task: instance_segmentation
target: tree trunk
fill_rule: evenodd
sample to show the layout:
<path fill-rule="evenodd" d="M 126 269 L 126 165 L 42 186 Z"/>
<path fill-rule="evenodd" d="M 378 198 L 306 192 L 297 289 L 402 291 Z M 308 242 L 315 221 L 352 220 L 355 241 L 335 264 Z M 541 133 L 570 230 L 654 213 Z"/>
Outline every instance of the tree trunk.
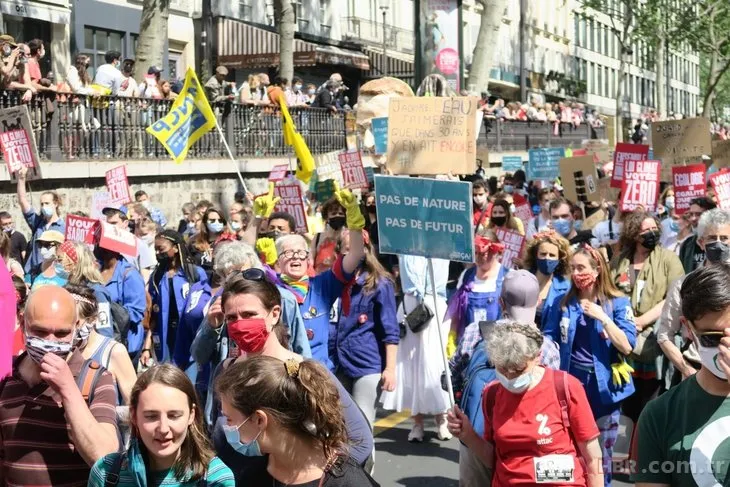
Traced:
<path fill-rule="evenodd" d="M 655 61 L 656 83 L 655 85 L 656 89 L 656 102 L 655 104 L 659 117 L 663 119 L 666 118 L 667 112 L 667 83 L 666 62 L 667 58 L 666 51 L 666 32 L 662 32 L 660 36 L 656 51 Z"/>
<path fill-rule="evenodd" d="M 489 81 L 489 77 L 494 60 L 494 55 L 497 49 L 493 48 L 498 45 L 498 38 L 504 11 L 507 4 L 507 0 L 482 0 L 478 3 L 482 4 L 481 22 L 475 47 L 474 48 L 471 68 L 469 72 L 468 86 L 470 92 L 482 92 L 487 90 Z"/>
<path fill-rule="evenodd" d="M 280 53 L 279 76 L 291 81 L 294 75 L 294 38 L 296 23 L 295 12 L 291 0 L 275 0 L 274 4 L 275 16 L 278 32 L 280 36 Z"/>
<path fill-rule="evenodd" d="M 154 66 L 164 70 L 163 59 L 168 30 L 169 4 L 169 0 L 144 0 L 143 5 L 136 51 L 135 56 L 135 78 L 138 80 L 147 74 L 149 67 Z"/>

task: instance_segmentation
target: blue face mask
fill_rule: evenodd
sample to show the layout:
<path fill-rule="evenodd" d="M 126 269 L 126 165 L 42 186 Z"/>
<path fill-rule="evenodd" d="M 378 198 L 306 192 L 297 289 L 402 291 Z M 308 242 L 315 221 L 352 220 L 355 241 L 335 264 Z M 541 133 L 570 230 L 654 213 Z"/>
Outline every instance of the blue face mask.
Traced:
<path fill-rule="evenodd" d="M 566 237 L 571 233 L 573 226 L 571 220 L 560 218 L 562 219 L 553 220 L 552 223 L 553 228 L 558 232 L 561 236 Z"/>
<path fill-rule="evenodd" d="M 58 262 L 57 261 L 54 265 L 54 269 L 56 276 L 57 276 L 62 279 L 67 280 L 69 277 L 69 272 L 65 269 L 63 265 Z"/>
<path fill-rule="evenodd" d="M 263 456 L 257 440 L 261 433 L 261 431 L 252 441 L 245 443 L 241 442 L 239 430 L 251 417 L 251 416 L 237 426 L 229 426 L 227 423 L 227 419 L 225 416 L 221 416 L 222 428 L 225 434 L 226 439 L 230 446 L 237 452 L 245 456 L 252 457 Z"/>
<path fill-rule="evenodd" d="M 537 259 L 537 267 L 538 271 L 545 275 L 552 275 L 558 266 L 560 262 L 559 260 L 547 259 Z"/>
<path fill-rule="evenodd" d="M 672 220 L 670 223 L 669 227 L 671 231 L 675 232 L 679 232 L 679 225 L 677 221 Z"/>
<path fill-rule="evenodd" d="M 214 233 L 220 233 L 222 232 L 224 227 L 223 223 L 219 222 L 211 223 L 210 222 L 206 224 L 209 231 L 209 232 Z"/>
<path fill-rule="evenodd" d="M 583 221 L 581 220 L 575 220 L 573 224 L 573 228 L 577 231 L 580 231 L 582 227 Z"/>
<path fill-rule="evenodd" d="M 49 205 L 46 205 L 41 208 L 42 215 L 47 218 L 49 218 L 53 215 L 54 211 L 54 208 Z"/>
<path fill-rule="evenodd" d="M 520 394 L 526 391 L 530 385 L 532 381 L 532 377 L 530 372 L 525 373 L 514 379 L 509 379 L 497 371 L 495 369 L 496 376 L 502 386 L 506 388 L 510 392 L 516 394 Z"/>
<path fill-rule="evenodd" d="M 504 192 L 505 192 L 508 194 L 512 194 L 514 190 L 514 186 L 512 185 L 504 185 L 503 188 Z"/>

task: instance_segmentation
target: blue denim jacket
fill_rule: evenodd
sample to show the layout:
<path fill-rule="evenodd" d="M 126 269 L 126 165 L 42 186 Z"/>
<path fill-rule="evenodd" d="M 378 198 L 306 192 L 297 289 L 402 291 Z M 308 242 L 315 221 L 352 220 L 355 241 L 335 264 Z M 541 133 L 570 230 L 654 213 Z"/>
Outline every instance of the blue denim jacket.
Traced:
<path fill-rule="evenodd" d="M 560 307 L 560 301 L 565 294 L 571 289 L 571 280 L 560 275 L 553 275 L 550 289 L 544 301 L 541 318 L 540 328 L 543 329 L 546 327 L 547 320 L 554 306 L 555 307 Z"/>

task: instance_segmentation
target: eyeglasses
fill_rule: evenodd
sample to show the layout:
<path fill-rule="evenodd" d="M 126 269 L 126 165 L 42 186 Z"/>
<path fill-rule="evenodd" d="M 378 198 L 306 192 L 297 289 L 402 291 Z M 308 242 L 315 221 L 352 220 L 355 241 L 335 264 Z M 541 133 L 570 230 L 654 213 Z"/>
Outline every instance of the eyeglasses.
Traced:
<path fill-rule="evenodd" d="M 725 335 L 723 331 L 716 331 L 698 332 L 693 326 L 694 332 L 698 339 L 701 346 L 708 348 L 718 348 L 720 344 L 721 340 Z"/>
<path fill-rule="evenodd" d="M 59 244 L 56 242 L 51 242 L 39 241 L 38 243 L 39 247 L 44 248 L 53 248 L 58 247 Z"/>
<path fill-rule="evenodd" d="M 284 257 L 285 259 L 289 259 L 296 258 L 300 260 L 306 260 L 309 256 L 309 250 L 287 250 L 281 253 L 279 257 Z"/>
<path fill-rule="evenodd" d="M 247 280 L 254 281 L 267 281 L 266 273 L 262 269 L 254 268 L 250 268 L 241 272 L 242 277 Z"/>

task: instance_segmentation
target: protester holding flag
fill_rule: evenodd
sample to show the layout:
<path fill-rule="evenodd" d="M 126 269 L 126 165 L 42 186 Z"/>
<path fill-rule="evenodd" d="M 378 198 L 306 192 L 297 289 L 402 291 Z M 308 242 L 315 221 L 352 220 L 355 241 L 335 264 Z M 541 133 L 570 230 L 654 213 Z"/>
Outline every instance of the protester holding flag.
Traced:
<path fill-rule="evenodd" d="M 213 270 L 213 255 L 216 245 L 220 242 L 226 240 L 236 240 L 236 235 L 229 229 L 227 219 L 223 212 L 211 207 L 204 213 L 198 233 L 192 237 L 188 243 L 188 250 L 195 265 L 200 266 L 205 272 L 209 279 Z"/>

